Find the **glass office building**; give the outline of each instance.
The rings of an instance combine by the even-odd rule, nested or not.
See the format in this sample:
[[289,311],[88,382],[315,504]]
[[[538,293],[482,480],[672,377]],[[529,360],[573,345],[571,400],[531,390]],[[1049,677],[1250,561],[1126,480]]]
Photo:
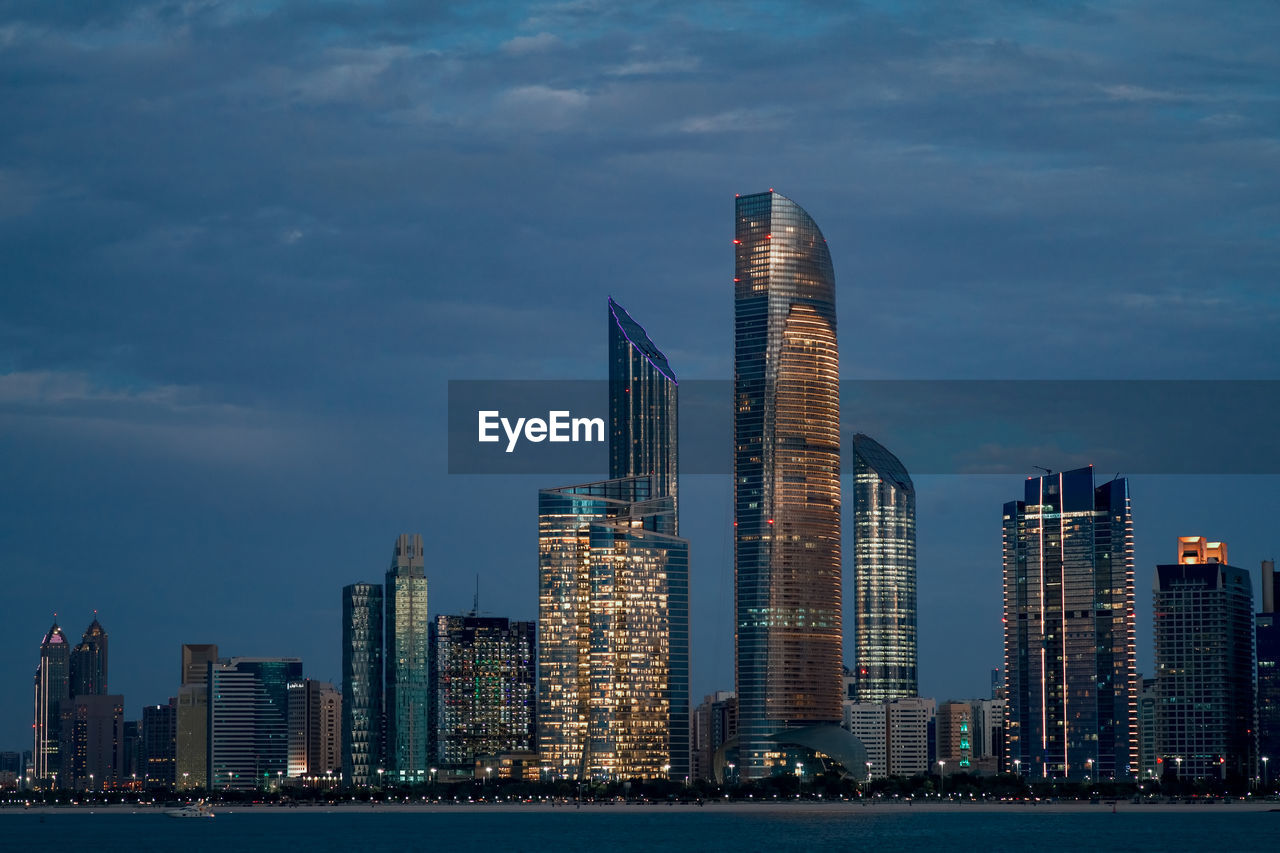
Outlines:
[[108,657],[108,635],[99,622],[95,613],[95,618],[84,632],[80,643],[72,650],[70,662],[71,696],[107,694]]
[[610,401],[610,479],[638,476],[650,477],[653,495],[677,498],[678,458],[678,383],[665,355],[654,345],[643,328],[619,305],[611,297],[608,302],[609,315]]
[[439,615],[431,622],[430,653],[432,680],[432,761],[443,771],[472,772],[477,758],[515,752],[529,753],[537,750],[535,700],[535,622],[471,615]]
[[1024,775],[1046,778],[1128,778],[1138,771],[1137,678],[1135,666],[1133,533],[1127,480],[1119,477],[1097,487],[1090,467],[1027,479],[1022,500],[1003,505],[1003,570],[1005,666],[1008,704],[1006,767],[1017,761]]
[[648,478],[625,478],[539,492],[538,742],[541,759],[557,778],[583,779],[682,778],[688,774],[688,541],[672,535],[674,509],[672,497],[650,498]]
[[252,791],[278,784],[288,770],[288,683],[302,678],[302,662],[296,658],[261,658],[235,657],[228,660],[208,663],[207,779],[210,790]]
[[734,441],[736,682],[739,705],[739,769],[744,780],[775,772],[786,759],[770,736],[789,728],[840,722],[842,715],[842,668],[839,401],[834,272],[824,236],[812,218],[794,202],[771,191],[737,198],[735,216],[735,338]]
[[677,379],[666,358],[629,314],[610,298],[608,303],[610,480],[539,492],[538,742],[542,760],[555,776],[584,779],[687,777],[690,772],[688,542],[678,537]]
[[1227,545],[1197,537],[1178,538],[1178,563],[1157,565],[1153,586],[1153,601],[1156,681],[1156,753],[1166,771],[1172,770],[1185,779],[1250,780],[1257,771],[1257,733],[1253,597],[1251,579],[1247,570],[1227,565]]
[[345,783],[354,786],[367,786],[380,783],[378,769],[385,769],[382,746],[383,712],[383,587],[379,584],[357,583],[343,587],[342,600],[343,636],[342,715],[342,772]]
[[70,700],[70,647],[64,632],[55,621],[42,640],[38,667],[35,676],[32,768],[35,784],[41,787],[50,787],[61,768],[61,710]]
[[386,769],[388,780],[402,785],[428,781],[429,702],[428,630],[429,622],[423,543],[421,534],[403,534],[397,538],[391,565],[386,575],[385,655]]
[[875,702],[918,695],[917,642],[916,501],[912,480],[898,458],[869,436],[858,434],[853,438],[854,569],[853,574],[855,643],[853,691],[858,702]]

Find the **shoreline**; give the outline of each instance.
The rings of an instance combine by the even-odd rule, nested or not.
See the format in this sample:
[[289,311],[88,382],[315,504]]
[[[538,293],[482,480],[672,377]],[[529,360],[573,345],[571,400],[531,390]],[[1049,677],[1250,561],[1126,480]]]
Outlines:
[[[419,814],[442,813],[452,814],[575,813],[653,813],[657,811],[672,814],[775,814],[884,815],[924,813],[983,814],[1037,813],[1054,814],[1116,814],[1227,813],[1231,814],[1280,812],[1280,802],[1251,800],[1189,803],[1132,803],[1126,800],[1106,801],[1095,803],[1080,801],[1030,803],[1026,802],[869,802],[734,802],[708,801],[702,805],[695,803],[568,803],[552,805],[544,802],[516,803],[367,804],[361,803],[285,806],[274,804],[231,804],[212,807],[217,816],[239,814]],[[163,806],[139,806],[131,804],[0,807],[0,815],[83,815],[108,814],[162,815],[168,809]]]

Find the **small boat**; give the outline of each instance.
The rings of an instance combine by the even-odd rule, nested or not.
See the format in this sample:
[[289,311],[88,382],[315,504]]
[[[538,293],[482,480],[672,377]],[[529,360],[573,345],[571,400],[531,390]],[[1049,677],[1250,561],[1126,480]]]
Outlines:
[[185,818],[204,817],[211,818],[215,816],[210,806],[202,800],[202,801],[182,807],[167,810],[165,813],[168,817],[179,818]]

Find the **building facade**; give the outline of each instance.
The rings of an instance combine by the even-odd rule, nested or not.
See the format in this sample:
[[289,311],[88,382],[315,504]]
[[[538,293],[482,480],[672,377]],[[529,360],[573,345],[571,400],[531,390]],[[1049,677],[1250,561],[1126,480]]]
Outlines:
[[1275,620],[1274,597],[1274,560],[1261,562],[1261,607],[1256,619],[1258,747],[1260,767],[1259,775],[1269,783],[1271,779],[1269,761],[1273,758],[1280,758],[1280,629]]
[[[931,698],[912,697],[865,703],[847,701],[844,708],[844,726],[861,741],[866,750],[869,766],[865,770],[872,780],[893,776],[908,777],[929,773],[936,748],[936,702]],[[856,773],[856,768],[848,768],[851,773]]]
[[208,788],[208,727],[209,723],[208,678],[209,667],[218,661],[218,648],[216,644],[184,644],[181,649],[180,683],[176,708],[176,753],[175,784],[180,790]]
[[853,437],[854,620],[855,636],[854,661],[855,697],[858,702],[874,702],[918,695],[915,491],[910,476],[898,458],[869,436],[858,434]]
[[1120,477],[1096,487],[1091,467],[1026,480],[1023,500],[1004,504],[1003,522],[1004,645],[1008,712],[1006,736],[1008,765],[1018,761],[1023,775],[1045,778],[1127,778],[1138,764],[1136,728],[1137,702],[1134,620],[1133,537],[1127,481]]
[[[627,478],[539,492],[538,742],[541,756],[557,777],[587,779],[684,777],[688,772],[687,644],[688,640],[688,541],[672,535],[674,508],[671,498],[649,499],[649,478]],[[673,695],[673,675],[680,676],[683,696]],[[673,673],[672,659],[683,657],[683,672]]]
[[709,695],[693,710],[691,718],[691,776],[695,779],[714,781],[717,777],[716,755],[722,746],[737,737],[737,700],[732,691],[718,691]]
[[171,789],[176,787],[177,749],[177,706],[175,697],[168,704],[144,706],[142,710],[142,727],[143,749],[142,760],[143,770],[141,776],[145,789]]
[[399,784],[413,784],[428,781],[429,771],[428,745],[430,739],[428,641],[429,616],[423,542],[420,534],[403,534],[398,537],[385,582],[385,689],[386,737],[384,758],[389,781]]
[[534,622],[473,615],[438,615],[431,624],[429,653],[432,679],[431,722],[433,764],[443,772],[471,772],[478,757],[536,752],[536,627]]
[[342,694],[331,683],[305,678],[288,682],[288,766],[285,776],[292,779],[325,778],[336,784],[342,777]]
[[70,699],[70,646],[64,633],[55,621],[42,639],[34,686],[33,763],[32,775],[38,787],[57,786],[57,775],[61,769],[61,710]]
[[842,668],[839,401],[834,272],[824,236],[812,218],[795,202],[771,191],[737,198],[735,213],[735,335],[734,442],[736,691],[739,703],[739,761],[744,780],[789,771],[789,763],[772,736],[788,729],[823,724],[839,725],[842,714],[840,683]]
[[71,696],[107,694],[108,658],[108,636],[96,617],[96,612],[95,617],[82,636],[81,642],[75,646],[71,653],[70,666]]
[[119,695],[88,694],[75,697],[61,704],[61,723],[62,737],[60,785],[69,788],[98,791],[115,789],[120,786],[120,772],[124,762],[124,728],[123,697]]
[[369,786],[380,783],[378,770],[386,770],[383,755],[383,641],[383,589],[380,584],[356,583],[343,588],[342,598],[343,664],[341,741],[342,745],[342,775],[346,784],[352,786]]
[[210,790],[253,791],[280,784],[288,769],[288,684],[302,678],[302,662],[296,658],[264,658],[235,657],[208,665],[207,779]]
[[1166,772],[1173,771],[1183,778],[1250,779],[1257,773],[1257,731],[1252,580],[1246,570],[1227,565],[1227,545],[1195,537],[1181,537],[1178,541],[1178,563],[1157,565],[1153,588],[1156,685],[1156,751]]

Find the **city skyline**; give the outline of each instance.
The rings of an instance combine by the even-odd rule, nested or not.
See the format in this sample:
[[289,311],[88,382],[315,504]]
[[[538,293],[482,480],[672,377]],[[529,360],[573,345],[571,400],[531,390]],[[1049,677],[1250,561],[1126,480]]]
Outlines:
[[[0,473],[11,486],[0,521],[0,559],[17,611],[0,625],[0,683],[23,687],[0,706],[0,747],[21,748],[30,738],[34,650],[56,610],[73,646],[95,608],[111,634],[110,689],[137,708],[172,696],[174,646],[217,637],[229,649],[301,657],[317,678],[338,683],[342,650],[310,626],[338,624],[342,585],[382,577],[386,545],[407,529],[428,535],[433,613],[466,611],[479,572],[492,611],[525,621],[537,615],[530,558],[537,487],[592,478],[449,477],[444,419],[447,379],[604,379],[608,343],[593,333],[609,293],[655,330],[682,379],[731,379],[734,317],[727,290],[731,194],[773,186],[804,203],[834,247],[842,376],[851,379],[1272,379],[1280,375],[1273,198],[1277,196],[1270,8],[1229,15],[1207,2],[1054,7],[815,7],[809,16],[727,16],[697,4],[679,17],[634,7],[511,6],[489,24],[445,11],[373,4],[358,17],[327,8],[141,4],[127,12],[19,4],[0,11],[0,100],[16,131],[0,138],[0,237],[13,285],[0,291]],[[977,693],[1001,653],[992,514],[1039,465],[1064,470],[1099,461],[1065,435],[1013,427],[983,435],[971,450],[1026,461],[999,477],[927,477],[895,437],[847,411],[845,423],[898,451],[917,488],[920,692],[942,698]],[[1202,529],[1231,542],[1236,561],[1249,570],[1278,553],[1275,476],[1179,478],[1133,476],[1136,585],[1145,590],[1174,537]],[[697,476],[680,482],[680,533],[691,541],[691,694],[698,697],[733,684],[731,481]],[[1138,669],[1153,671],[1150,599],[1137,597]],[[844,542],[851,542],[846,456]],[[1265,425],[1275,414],[1262,406],[1248,420]],[[1195,418],[1179,422],[1194,448]]]

